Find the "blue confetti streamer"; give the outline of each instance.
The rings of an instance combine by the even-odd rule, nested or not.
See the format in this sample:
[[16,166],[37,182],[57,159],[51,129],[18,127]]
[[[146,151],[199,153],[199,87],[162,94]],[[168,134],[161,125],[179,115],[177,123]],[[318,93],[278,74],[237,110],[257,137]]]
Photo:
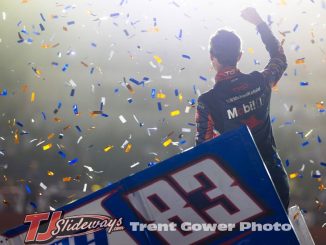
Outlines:
[[75,21],[69,21],[68,20],[67,25],[71,25],[75,24]]
[[69,65],[70,64],[65,64],[62,68],[63,73],[64,72],[68,69]]
[[4,89],[0,92],[0,96],[7,96],[8,93],[6,89]]
[[110,17],[117,17],[121,14],[117,13],[114,13],[110,14]]
[[55,62],[50,63],[54,66],[58,66],[59,64],[56,62]]
[[23,127],[23,124],[21,122],[17,121],[16,120],[16,124],[21,127]]
[[303,147],[307,147],[305,146],[309,145],[309,141],[306,141],[301,144],[302,146]]
[[184,54],[183,53],[182,58],[189,59],[190,61],[191,57],[188,55]]
[[105,118],[109,117],[109,115],[104,113],[101,114],[102,117],[107,117]]
[[59,110],[62,106],[62,102],[59,101],[57,105],[57,107]]
[[181,28],[179,31],[179,34],[177,38],[180,40],[182,39],[183,32]]
[[70,95],[72,98],[75,94],[75,89],[72,89],[70,93]]
[[30,204],[34,209],[37,209],[37,207],[36,203],[35,203],[31,201]]
[[29,186],[26,184],[25,185],[25,189],[28,194],[31,194],[31,190]]
[[303,81],[301,81],[300,84],[300,86],[308,86],[309,84],[309,82]]
[[90,71],[90,74],[93,74],[95,68],[93,66]]
[[73,111],[75,115],[78,115],[79,114],[78,109],[78,107],[75,103],[73,106]]
[[322,141],[319,135],[317,137],[317,141],[318,143],[322,143]]
[[155,98],[156,96],[156,89],[152,89],[151,94],[151,98]]
[[160,111],[162,111],[162,107],[161,102],[157,102],[159,112]]
[[75,159],[68,161],[68,163],[70,166],[73,165],[78,162],[78,158],[75,158]]
[[59,151],[58,153],[64,160],[66,158],[66,154],[62,151]]
[[91,43],[91,46],[96,47],[97,47],[97,44],[95,43]]
[[326,167],[326,163],[324,162],[320,162],[320,165],[324,167]]
[[76,128],[78,132],[82,132],[81,128],[77,125],[74,127]]
[[130,78],[129,81],[135,83],[133,84],[139,85],[143,83],[144,82],[139,82],[139,81],[133,78]]
[[46,116],[45,112],[40,113],[42,114],[43,120],[46,120]]
[[203,76],[200,76],[199,78],[204,81],[207,81],[207,78]]
[[178,89],[174,89],[176,90],[173,92],[175,92],[175,96],[179,96],[179,92]]
[[41,31],[45,31],[45,28],[44,27],[41,23],[39,24]]
[[129,36],[129,34],[127,30],[125,29],[123,30],[126,36]]
[[133,99],[131,98],[129,98],[127,99],[128,103],[132,103],[133,101]]
[[40,15],[43,21],[46,22],[46,21],[43,14],[41,12]]
[[290,164],[289,159],[286,159],[285,163],[286,165],[287,168]]
[[293,32],[296,32],[298,28],[298,26],[300,25],[296,24],[293,29]]

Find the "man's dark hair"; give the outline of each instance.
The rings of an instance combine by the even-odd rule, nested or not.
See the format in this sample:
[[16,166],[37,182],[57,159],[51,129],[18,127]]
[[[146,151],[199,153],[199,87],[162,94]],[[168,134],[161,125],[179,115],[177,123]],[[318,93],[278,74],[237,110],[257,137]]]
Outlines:
[[216,34],[210,39],[210,54],[218,60],[220,64],[224,65],[225,66],[234,66],[237,64],[238,58],[240,54],[241,44],[240,38],[232,31],[229,31],[224,29],[222,30],[218,30]]

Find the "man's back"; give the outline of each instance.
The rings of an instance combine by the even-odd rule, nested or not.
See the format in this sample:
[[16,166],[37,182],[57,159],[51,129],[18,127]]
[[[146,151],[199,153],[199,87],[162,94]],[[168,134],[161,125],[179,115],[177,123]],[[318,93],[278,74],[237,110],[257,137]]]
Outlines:
[[206,107],[210,112],[215,129],[221,134],[227,131],[235,129],[242,125],[246,125],[250,128],[257,145],[263,158],[272,157],[275,151],[275,144],[272,131],[269,113],[271,94],[271,88],[268,83],[265,82],[262,74],[258,72],[254,72],[250,74],[244,74],[234,68],[232,68],[223,70],[224,75],[223,80],[218,81],[212,89],[202,95],[199,100],[199,106]]

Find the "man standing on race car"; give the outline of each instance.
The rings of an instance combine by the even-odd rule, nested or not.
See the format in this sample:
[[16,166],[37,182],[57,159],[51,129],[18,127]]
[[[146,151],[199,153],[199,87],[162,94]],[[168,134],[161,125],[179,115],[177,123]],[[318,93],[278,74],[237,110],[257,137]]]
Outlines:
[[210,55],[212,64],[217,73],[215,80],[216,82],[213,88],[200,96],[199,95],[196,116],[197,129],[196,138],[196,145],[201,143],[217,136],[216,131],[220,134],[230,130],[238,128],[241,125],[246,125],[250,128],[257,146],[273,180],[274,184],[283,204],[284,208],[287,210],[289,203],[289,187],[288,178],[276,149],[276,145],[273,135],[270,117],[270,106],[272,87],[276,85],[287,67],[286,58],[282,47],[269,28],[254,8],[246,8],[242,13],[242,17],[249,22],[255,25],[270,56],[270,60],[262,72],[255,71],[249,74],[243,74],[237,68],[237,64],[241,57],[241,43],[240,39],[234,32],[226,30],[219,30],[210,40]]

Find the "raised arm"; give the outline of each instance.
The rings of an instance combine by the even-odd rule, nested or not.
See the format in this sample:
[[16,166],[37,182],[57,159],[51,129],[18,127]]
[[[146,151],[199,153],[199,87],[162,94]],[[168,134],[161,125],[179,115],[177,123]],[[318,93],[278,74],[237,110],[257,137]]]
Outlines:
[[242,17],[249,22],[255,25],[257,29],[261,36],[261,38],[270,56],[270,59],[267,65],[262,72],[265,80],[271,87],[275,86],[282,76],[287,67],[286,57],[283,49],[279,42],[273,34],[268,26],[262,19],[254,8],[247,8],[242,11]]

